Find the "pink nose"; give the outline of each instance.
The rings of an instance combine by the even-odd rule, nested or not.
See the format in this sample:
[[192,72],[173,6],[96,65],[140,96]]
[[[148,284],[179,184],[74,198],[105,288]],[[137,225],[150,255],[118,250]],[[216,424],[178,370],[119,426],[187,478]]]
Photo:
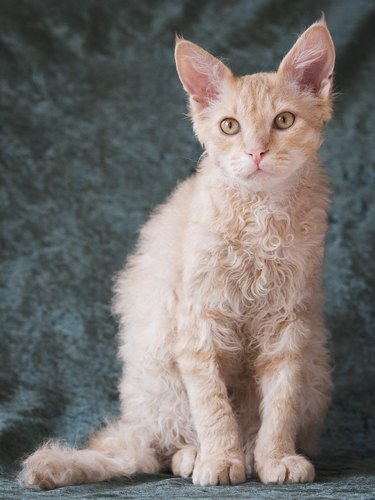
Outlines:
[[255,149],[248,151],[248,153],[253,159],[256,165],[259,166],[259,164],[263,157],[268,151],[268,149]]

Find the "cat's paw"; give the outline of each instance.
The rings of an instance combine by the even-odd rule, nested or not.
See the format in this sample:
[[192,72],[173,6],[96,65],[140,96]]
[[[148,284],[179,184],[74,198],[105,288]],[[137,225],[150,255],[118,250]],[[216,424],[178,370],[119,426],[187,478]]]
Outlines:
[[229,457],[224,455],[224,456],[210,458],[196,461],[193,473],[193,483],[200,486],[238,484],[245,482],[246,480],[245,467],[242,459]]
[[261,464],[257,464],[257,472],[260,479],[263,483],[283,484],[284,483],[300,483],[311,482],[314,480],[315,474],[314,466],[305,457],[298,455],[289,455],[279,459],[268,459]]
[[171,467],[174,475],[184,477],[188,477],[192,475],[197,454],[197,449],[193,446],[189,445],[179,450],[173,455]]

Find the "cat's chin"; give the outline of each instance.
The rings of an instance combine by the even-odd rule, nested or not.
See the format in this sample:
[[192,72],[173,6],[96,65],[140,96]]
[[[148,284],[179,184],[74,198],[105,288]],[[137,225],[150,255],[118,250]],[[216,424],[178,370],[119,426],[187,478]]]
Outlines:
[[262,192],[263,193],[270,196],[283,197],[284,192],[286,196],[294,182],[289,178],[264,171],[257,171],[250,175],[242,176],[232,180],[234,187],[238,189],[244,194],[253,194]]
[[289,170],[288,174],[280,168],[276,169],[272,162],[264,162],[264,165],[258,166],[252,163],[246,162],[238,164],[228,162],[228,164],[223,164],[223,169],[226,173],[227,178],[229,178],[232,184],[243,192],[263,192],[268,193],[277,190],[283,190],[283,187],[290,177],[291,172]]
[[258,169],[250,173],[243,174],[239,180],[238,180],[241,185],[242,189],[245,189],[251,192],[257,192],[261,191],[266,193],[272,191],[279,185],[283,185],[283,179],[273,173],[267,171],[262,169]]

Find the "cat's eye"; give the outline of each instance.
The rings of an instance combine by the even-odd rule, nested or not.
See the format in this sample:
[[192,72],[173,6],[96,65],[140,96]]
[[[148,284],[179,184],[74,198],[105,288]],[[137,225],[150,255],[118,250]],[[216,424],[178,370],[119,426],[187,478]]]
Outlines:
[[240,128],[240,124],[239,123],[236,119],[232,118],[227,118],[223,120],[222,120],[220,124],[220,127],[223,132],[228,135],[233,135],[239,132]]
[[286,111],[279,114],[278,114],[274,120],[274,124],[276,128],[281,129],[286,129],[292,126],[295,120],[295,116],[293,113],[289,112]]

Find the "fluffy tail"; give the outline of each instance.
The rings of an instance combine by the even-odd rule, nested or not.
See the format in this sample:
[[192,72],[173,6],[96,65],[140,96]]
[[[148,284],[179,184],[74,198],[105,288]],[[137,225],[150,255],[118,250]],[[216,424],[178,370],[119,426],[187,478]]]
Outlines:
[[119,423],[107,427],[91,439],[86,449],[74,449],[63,446],[57,443],[47,443],[26,459],[23,463],[23,468],[19,476],[19,481],[22,486],[28,488],[37,486],[43,489],[52,489],[62,486],[101,481],[116,477],[129,476],[137,472],[156,472],[160,470],[160,465],[156,457],[155,449],[149,447],[150,441],[145,433],[137,433],[133,428],[131,432]]

